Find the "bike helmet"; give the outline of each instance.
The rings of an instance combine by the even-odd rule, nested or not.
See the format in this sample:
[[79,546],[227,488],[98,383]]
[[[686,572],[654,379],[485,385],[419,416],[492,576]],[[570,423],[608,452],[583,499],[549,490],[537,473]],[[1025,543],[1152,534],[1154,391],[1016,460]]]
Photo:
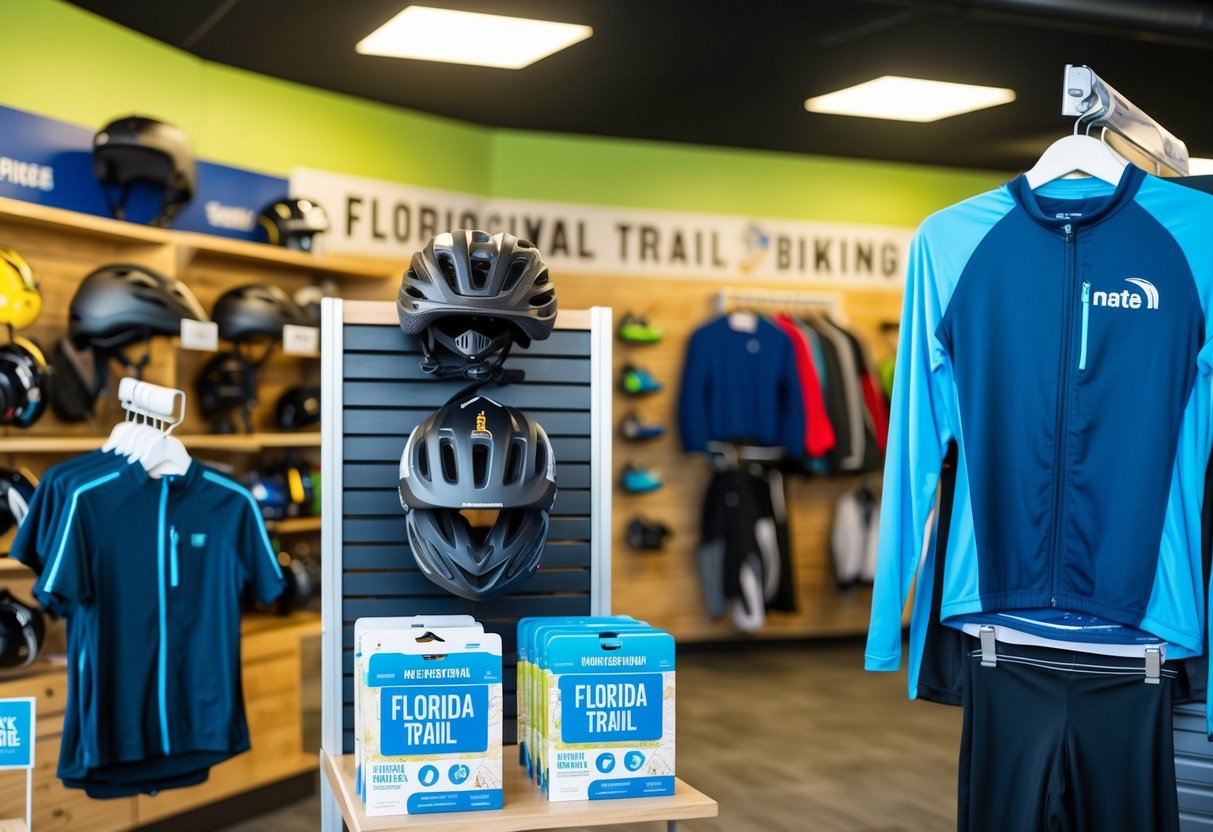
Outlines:
[[9,343],[0,345],[0,424],[24,428],[31,426],[42,416],[48,402],[47,387],[50,374],[49,368],[41,348],[34,342],[18,336]]
[[[197,175],[196,164],[184,132],[175,126],[150,118],[132,115],[116,119],[105,126],[94,136],[93,147],[94,174],[100,183],[111,212],[117,219],[125,219],[127,203],[134,185],[141,183],[162,190],[159,211],[147,224],[167,227],[178,211],[193,198],[196,188]],[[115,187],[119,191],[116,201],[111,195]]]
[[27,515],[37,482],[28,471],[20,471],[7,468],[0,468],[0,534],[5,533],[15,526],[19,527]]
[[313,426],[320,423],[320,391],[319,387],[295,386],[285,390],[278,399],[276,406],[276,415],[277,425],[285,431]]
[[15,597],[6,589],[0,589],[0,668],[7,670],[21,669],[32,664],[42,646],[45,636],[45,621],[39,608],[29,606]]
[[[547,535],[550,511],[556,497],[555,462],[549,440],[542,427],[517,410],[482,396],[475,395],[443,405],[413,430],[403,450],[399,472],[399,495],[406,514],[406,528],[412,555],[425,576],[435,584],[460,597],[477,600],[507,593],[529,578],[539,565]],[[491,527],[473,526],[461,512],[465,509],[497,509],[497,516]]]
[[288,324],[303,326],[312,325],[305,313],[285,291],[278,286],[267,284],[250,284],[229,290],[219,297],[213,308],[213,319],[217,323],[220,338],[235,343],[267,338],[273,341],[281,341],[283,326]]
[[420,335],[425,359],[422,366],[426,372],[472,367],[490,368],[500,363],[513,341],[526,348],[532,340],[544,340],[552,333],[557,311],[556,293],[547,266],[538,250],[529,242],[504,232],[492,235],[482,231],[462,230],[438,234],[413,256],[399,289],[397,301],[399,322],[405,334]]
[[23,329],[33,324],[40,314],[42,306],[42,299],[30,267],[16,251],[0,249],[0,325],[6,325],[18,329]]
[[111,264],[100,267],[84,278],[71,302],[68,332],[74,346],[79,350],[90,346],[102,352],[114,351],[157,335],[179,335],[182,319],[205,321],[209,319],[199,302],[182,282],[145,266],[133,264]]
[[327,214],[320,205],[305,199],[281,199],[265,207],[260,213],[259,225],[265,231],[269,244],[305,251],[312,251],[315,235],[326,232],[330,226]]
[[258,505],[265,520],[278,521],[286,518],[290,504],[289,496],[285,485],[280,481],[262,475],[256,472],[251,472],[243,477],[243,483],[249,491]]
[[195,381],[195,387],[203,417],[212,423],[212,430],[217,433],[235,433],[235,428],[229,417],[232,410],[240,410],[247,424],[256,401],[253,370],[241,356],[233,352],[220,352],[212,356],[199,373]]

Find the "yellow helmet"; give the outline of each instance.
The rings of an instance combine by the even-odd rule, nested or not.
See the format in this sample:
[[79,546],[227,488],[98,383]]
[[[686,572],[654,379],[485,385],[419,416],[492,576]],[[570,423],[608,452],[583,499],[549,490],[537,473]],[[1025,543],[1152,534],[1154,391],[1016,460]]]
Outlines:
[[0,325],[10,325],[15,329],[23,329],[33,324],[40,314],[42,304],[42,300],[31,270],[25,261],[16,251],[0,249]]

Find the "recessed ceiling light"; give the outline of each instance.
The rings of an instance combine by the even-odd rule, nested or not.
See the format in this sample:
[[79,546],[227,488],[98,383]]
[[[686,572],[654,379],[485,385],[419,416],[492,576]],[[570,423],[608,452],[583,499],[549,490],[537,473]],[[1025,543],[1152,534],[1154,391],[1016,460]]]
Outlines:
[[1208,175],[1213,174],[1213,159],[1207,158],[1189,158],[1189,175]]
[[593,31],[589,26],[417,6],[409,6],[356,45],[356,52],[363,54],[516,69],[520,69],[589,37]]
[[891,76],[884,76],[855,86],[805,100],[805,109],[811,112],[919,122],[930,122],[964,113],[1008,103],[1015,100],[1015,92],[1009,89]]

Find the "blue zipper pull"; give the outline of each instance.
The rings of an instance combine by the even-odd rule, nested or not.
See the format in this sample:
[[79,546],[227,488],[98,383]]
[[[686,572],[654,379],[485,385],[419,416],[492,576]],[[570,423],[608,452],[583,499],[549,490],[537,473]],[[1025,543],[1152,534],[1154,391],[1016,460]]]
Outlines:
[[179,536],[175,526],[170,526],[170,550],[171,554],[170,571],[170,582],[172,587],[178,587],[178,548]]
[[1065,238],[1067,243],[1072,243],[1074,239],[1072,224],[1068,223],[1064,225]]
[[1086,370],[1088,334],[1090,305],[1090,281],[1084,281],[1082,285],[1081,299],[1082,310],[1081,340],[1079,366],[1079,370]]

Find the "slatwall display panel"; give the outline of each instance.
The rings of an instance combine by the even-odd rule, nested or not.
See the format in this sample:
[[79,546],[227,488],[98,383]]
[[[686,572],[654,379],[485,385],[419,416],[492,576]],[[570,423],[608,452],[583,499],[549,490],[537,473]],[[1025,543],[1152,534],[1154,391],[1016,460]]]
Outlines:
[[1175,761],[1181,828],[1184,832],[1213,832],[1213,744],[1207,740],[1205,709],[1203,703],[1177,706],[1174,711],[1174,727]]
[[551,517],[549,536],[540,571],[516,593],[479,603],[449,595],[423,577],[410,554],[397,485],[400,454],[411,430],[468,382],[436,380],[421,371],[418,340],[394,326],[349,324],[343,328],[342,491],[342,715],[344,753],[353,752],[353,624],[357,618],[371,616],[470,614],[503,639],[504,743],[516,742],[516,621],[526,615],[589,615],[591,606],[591,383],[590,332],[582,330],[556,330],[548,340],[512,352],[506,367],[526,371],[525,383],[484,387],[482,394],[520,409],[544,426],[552,443],[559,491]]

